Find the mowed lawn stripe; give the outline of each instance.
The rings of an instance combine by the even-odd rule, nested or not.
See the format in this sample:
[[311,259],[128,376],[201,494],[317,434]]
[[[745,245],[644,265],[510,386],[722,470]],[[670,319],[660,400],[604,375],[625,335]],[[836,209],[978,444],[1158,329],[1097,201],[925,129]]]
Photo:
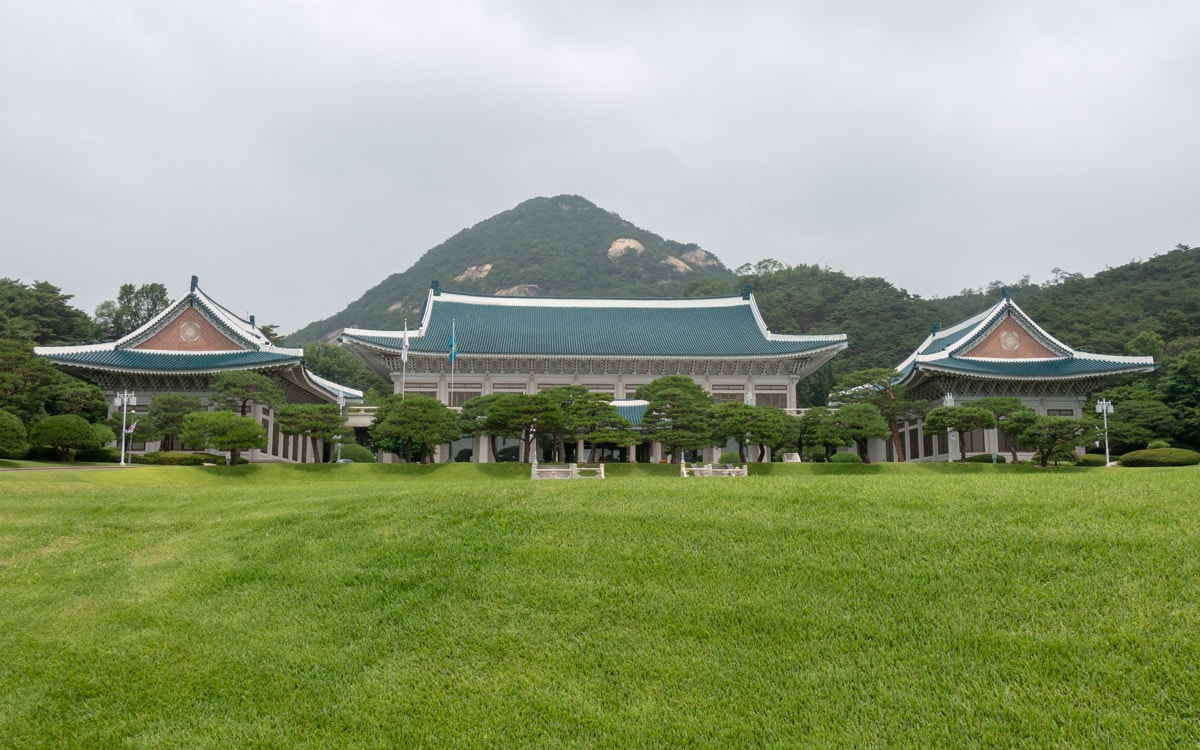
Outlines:
[[724,481],[632,476],[598,482],[537,482],[476,473],[406,474],[356,466],[337,471],[146,469],[0,478],[0,744],[8,747],[451,746],[1100,746],[1186,745],[1197,742],[1200,523],[1195,470],[1103,470],[1055,472],[912,470],[835,474],[798,472]]

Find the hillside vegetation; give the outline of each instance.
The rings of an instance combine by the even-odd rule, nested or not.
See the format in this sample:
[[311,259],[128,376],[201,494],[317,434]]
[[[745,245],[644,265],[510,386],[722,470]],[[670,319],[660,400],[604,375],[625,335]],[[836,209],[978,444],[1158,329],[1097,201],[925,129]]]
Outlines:
[[695,245],[675,242],[643,229],[577,196],[559,196],[551,198],[534,198],[460,232],[427,252],[406,271],[389,276],[335,316],[312,323],[288,338],[295,344],[325,338],[333,331],[346,327],[399,329],[407,318],[411,327],[418,324],[431,281],[438,280],[446,290],[467,293],[520,296],[677,297],[686,285],[698,279],[734,279],[734,275],[714,256]]

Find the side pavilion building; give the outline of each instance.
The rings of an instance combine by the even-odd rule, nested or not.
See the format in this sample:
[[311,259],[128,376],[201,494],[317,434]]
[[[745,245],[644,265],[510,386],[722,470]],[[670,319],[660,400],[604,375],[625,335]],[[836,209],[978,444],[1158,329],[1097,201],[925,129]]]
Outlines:
[[[1121,376],[1154,371],[1153,357],[1104,355],[1076,350],[1047,333],[1012,300],[1006,288],[1000,301],[988,309],[943,330],[933,330],[921,345],[897,367],[900,384],[907,386],[909,393],[933,406],[964,404],[984,397],[1014,397],[1039,414],[1049,416],[1083,417],[1088,396]],[[946,439],[924,433],[921,421],[902,427],[907,460],[945,460],[958,454],[957,440],[965,441],[966,453],[1004,453],[1004,445],[997,429],[975,431]],[[880,460],[892,458],[890,440],[873,446]]]
[[[118,392],[135,392],[137,403],[130,413],[144,414],[157,394],[182,393],[199,397],[202,403],[208,403],[213,395],[212,382],[222,372],[248,370],[268,376],[280,387],[289,403],[361,403],[363,393],[321,378],[304,368],[302,349],[276,347],[256,326],[252,315],[248,321],[227,310],[199,288],[197,276],[192,277],[189,291],[141,327],[117,341],[93,345],[35,347],[34,352],[66,372],[103,388],[111,413],[120,409],[112,404]],[[250,414],[267,430],[268,448],[242,453],[249,461],[321,462],[324,447],[299,436],[281,435],[270,408],[255,403]],[[157,448],[156,442],[144,446],[151,450]]]
[[[748,287],[740,296],[685,299],[622,299],[495,297],[444,292],[434,281],[419,326],[409,332],[346,329],[339,338],[376,371],[393,381],[395,392],[429,395],[456,409],[474,397],[496,393],[534,393],[558,386],[577,385],[624,400],[633,398],[638,388],[663,375],[688,375],[719,402],[731,400],[796,410],[796,384],[848,346],[846,335],[784,335],[769,332]],[[487,455],[476,444],[473,456]],[[658,460],[653,453],[639,460]]]

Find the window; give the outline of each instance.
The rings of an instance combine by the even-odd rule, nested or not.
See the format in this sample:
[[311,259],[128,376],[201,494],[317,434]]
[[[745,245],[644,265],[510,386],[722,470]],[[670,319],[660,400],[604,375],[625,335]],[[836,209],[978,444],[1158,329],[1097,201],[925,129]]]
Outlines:
[[920,458],[920,442],[918,429],[913,428],[908,433],[908,439],[909,439],[907,459],[915,459]]
[[937,455],[935,448],[934,435],[930,433],[925,433],[924,435],[922,457],[931,457]]
[[787,392],[775,393],[765,393],[760,391],[756,391],[755,396],[755,404],[759,406],[770,406],[787,409]]
[[712,394],[713,400],[714,403],[735,402],[740,402],[744,400],[744,394],[740,392],[735,393],[729,392],[718,392]]
[[450,401],[449,406],[453,408],[460,408],[468,401],[481,395],[480,390],[466,391],[461,391],[456,388],[454,392],[450,394]]
[[1068,409],[1057,408],[1059,409],[1046,409],[1046,415],[1049,416],[1070,417],[1074,417],[1075,413],[1074,409],[1066,408]]

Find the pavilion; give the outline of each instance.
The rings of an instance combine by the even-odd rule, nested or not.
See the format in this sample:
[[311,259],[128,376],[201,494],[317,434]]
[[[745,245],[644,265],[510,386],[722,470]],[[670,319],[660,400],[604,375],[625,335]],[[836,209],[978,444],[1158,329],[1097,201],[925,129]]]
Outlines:
[[[213,378],[226,371],[250,370],[271,377],[291,403],[361,403],[363,393],[320,378],[303,367],[303,350],[275,346],[256,326],[253,315],[246,321],[228,310],[199,288],[197,276],[192,276],[190,290],[141,327],[116,341],[96,345],[35,347],[34,352],[70,374],[102,387],[111,410],[118,392],[136,393],[135,413],[143,415],[156,395],[173,392],[195,395],[205,404],[211,399]],[[254,403],[251,415],[262,423],[268,434],[268,448],[243,453],[250,461],[320,462],[325,446],[298,436],[281,435],[270,408]],[[148,443],[144,448],[154,450],[158,443]]]

